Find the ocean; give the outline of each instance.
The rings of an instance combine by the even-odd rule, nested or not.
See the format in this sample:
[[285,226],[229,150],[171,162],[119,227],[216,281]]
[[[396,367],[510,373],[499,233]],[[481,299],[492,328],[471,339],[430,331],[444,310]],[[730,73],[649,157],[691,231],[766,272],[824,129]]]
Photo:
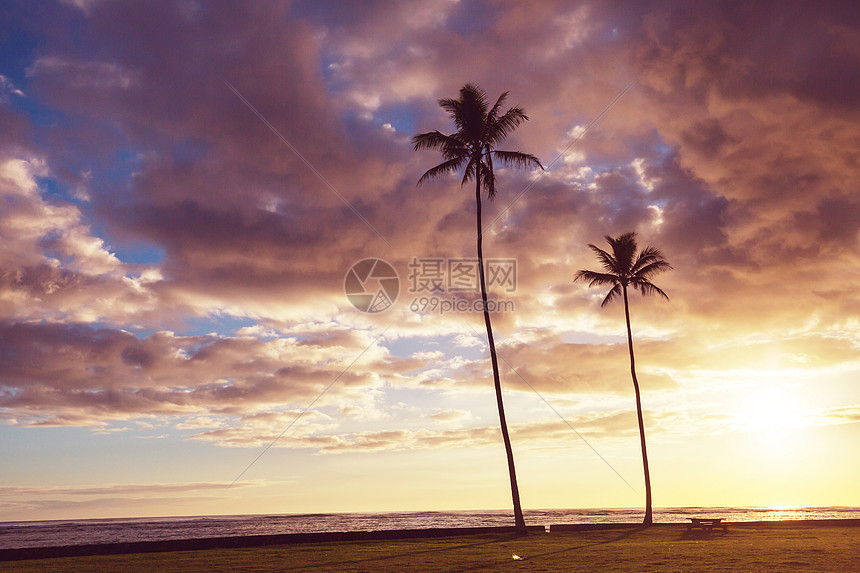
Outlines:
[[[491,511],[309,514],[208,516],[0,522],[0,549],[182,539],[233,536],[321,532],[366,531],[406,529],[503,526],[513,525],[512,511]],[[750,507],[745,508],[701,507],[654,509],[654,523],[686,522],[690,516],[709,516],[720,517],[727,521],[767,521],[813,519],[860,519],[860,507],[808,507],[786,508]],[[644,511],[640,509],[570,509],[530,510],[525,512],[526,524],[531,525],[610,523],[635,523],[641,521]]]

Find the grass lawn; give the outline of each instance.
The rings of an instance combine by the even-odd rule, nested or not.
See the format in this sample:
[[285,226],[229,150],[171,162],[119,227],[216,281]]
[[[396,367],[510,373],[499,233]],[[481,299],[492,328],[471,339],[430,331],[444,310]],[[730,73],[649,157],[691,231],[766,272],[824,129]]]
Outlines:
[[[860,571],[860,526],[795,525],[731,524],[728,534],[687,534],[685,526],[676,524],[637,529],[531,534],[520,539],[503,533],[449,538],[302,544],[248,548],[34,560],[0,563],[0,571],[33,572],[52,571],[85,572],[122,571],[154,573],[164,571],[241,573],[268,571],[349,572],[409,571],[433,572],[474,571],[521,571],[544,572],[597,571],[780,571]],[[521,556],[522,560],[512,559],[514,554]]]

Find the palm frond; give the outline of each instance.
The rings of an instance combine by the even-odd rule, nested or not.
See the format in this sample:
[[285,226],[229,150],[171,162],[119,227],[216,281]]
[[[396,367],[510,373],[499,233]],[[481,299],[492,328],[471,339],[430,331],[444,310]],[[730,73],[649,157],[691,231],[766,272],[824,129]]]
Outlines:
[[588,287],[605,285],[618,283],[618,278],[616,275],[608,273],[601,273],[584,269],[577,272],[574,276],[574,281],[588,281]]
[[461,181],[461,187],[466,183],[470,181],[475,178],[477,169],[479,168],[479,162],[475,161],[475,160],[471,158],[464,171],[464,175]]
[[486,125],[487,107],[486,95],[483,90],[471,84],[466,84],[460,91],[458,115],[454,120],[458,127],[458,132],[463,140],[475,144],[479,143],[483,138],[484,126]]
[[648,246],[641,250],[635,262],[631,268],[631,274],[636,274],[643,268],[650,265],[655,262],[661,261],[665,262],[665,259],[661,251],[651,246]]
[[595,253],[606,272],[617,275],[621,274],[620,269],[616,261],[610,253],[592,244],[588,245]]
[[605,238],[610,245],[617,268],[617,273],[628,276],[633,265],[637,248],[635,238],[635,232],[629,232],[623,234],[616,238],[606,236]]
[[537,167],[543,170],[544,169],[538,158],[533,155],[515,151],[509,151],[493,150],[492,155],[501,161],[504,165],[524,168]]
[[482,185],[487,194],[488,198],[493,199],[495,195],[495,178],[494,167],[491,155],[487,155],[481,163],[483,167],[482,174]]
[[656,260],[645,266],[638,269],[633,276],[647,279],[651,276],[657,273],[672,269],[673,268],[666,260]]
[[428,170],[422,175],[417,184],[420,185],[429,180],[441,178],[448,174],[456,172],[461,166],[466,159],[465,157],[458,157],[444,162]]
[[460,120],[462,116],[461,109],[462,102],[456,99],[450,98],[442,98],[437,101],[438,105],[444,109],[448,114],[450,118],[454,121],[458,131],[462,128]]
[[473,100],[479,103],[482,107],[487,108],[486,92],[482,88],[470,82],[466,84],[460,89],[459,93],[461,101]]
[[460,90],[460,100],[465,102],[470,101],[474,102],[484,113],[485,116],[488,106],[486,93],[483,89],[476,85],[471,83],[466,83]]
[[447,148],[456,147],[462,147],[463,143],[453,136],[446,135],[436,130],[416,135],[412,137],[413,150],[432,149],[438,149],[443,151]]
[[639,254],[631,266],[630,271],[631,275],[636,274],[642,269],[661,259],[649,255],[647,256],[640,252]]
[[640,291],[643,296],[646,296],[656,294],[661,296],[668,301],[669,299],[668,295],[661,289],[649,281],[645,280],[634,280],[630,282],[633,287]]
[[504,91],[499,97],[496,102],[493,106],[489,111],[487,115],[487,123],[491,124],[495,123],[499,115],[499,111],[504,102],[509,94],[509,91]]
[[606,306],[619,295],[621,294],[622,288],[620,284],[616,284],[607,294],[601,304],[601,308],[604,308]]
[[496,144],[502,141],[522,123],[529,119],[522,108],[515,107],[510,109],[503,115],[490,124],[488,120],[486,139],[491,143]]
[[452,98],[441,98],[437,100],[439,106],[449,113],[455,113],[459,109],[460,101],[456,99]]

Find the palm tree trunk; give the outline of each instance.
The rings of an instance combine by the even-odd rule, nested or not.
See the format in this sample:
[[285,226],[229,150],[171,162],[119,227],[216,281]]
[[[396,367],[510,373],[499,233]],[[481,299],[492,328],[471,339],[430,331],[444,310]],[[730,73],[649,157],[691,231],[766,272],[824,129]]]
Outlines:
[[630,359],[631,371],[635,393],[639,430],[643,463],[646,494],[646,509],[643,524],[652,524],[652,497],[649,466],[647,457],[646,442],[642,410],[639,384],[636,376],[632,334],[630,321],[627,289],[626,285],[622,285],[628,340]]
[[488,306],[488,301],[485,278],[482,247],[482,211],[480,170],[478,167],[476,179],[477,229],[477,249],[481,292],[483,304],[483,312],[487,333],[493,371],[495,389],[501,429],[506,452],[512,493],[516,530],[518,534],[525,535],[527,531],[521,506],[511,443],[506,422],[497,358]]

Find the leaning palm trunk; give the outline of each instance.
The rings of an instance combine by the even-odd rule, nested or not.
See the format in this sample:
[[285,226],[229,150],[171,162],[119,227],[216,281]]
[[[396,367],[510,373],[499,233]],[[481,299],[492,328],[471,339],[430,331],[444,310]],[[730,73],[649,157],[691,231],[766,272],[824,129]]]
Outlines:
[[515,519],[515,526],[517,533],[523,534],[527,532],[520,500],[512,448],[506,421],[497,357],[489,312],[483,260],[482,243],[482,209],[480,179],[480,174],[476,178],[477,230],[477,249],[480,283],[483,306],[483,314],[486,327],[494,379],[494,383],[502,435],[507,457]]
[[652,497],[649,466],[647,455],[646,442],[641,401],[639,384],[636,376],[632,334],[630,321],[628,299],[626,286],[623,286],[623,294],[630,360],[631,372],[635,393],[636,404],[639,430],[644,473],[644,477],[646,493],[646,509],[643,524],[652,524]]

